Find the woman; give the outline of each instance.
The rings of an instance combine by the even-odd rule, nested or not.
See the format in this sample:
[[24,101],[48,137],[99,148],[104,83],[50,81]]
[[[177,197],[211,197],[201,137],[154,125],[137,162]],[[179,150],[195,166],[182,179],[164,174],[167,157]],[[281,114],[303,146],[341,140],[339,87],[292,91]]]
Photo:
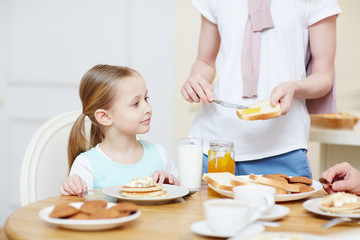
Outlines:
[[[235,175],[254,173],[259,174],[280,173],[312,177],[306,154],[310,122],[305,100],[323,97],[331,91],[333,83],[336,42],[336,17],[341,11],[336,0],[298,0],[294,1],[274,0],[251,0],[247,1],[229,0],[192,0],[193,4],[202,14],[198,56],[193,66],[189,77],[181,89],[182,96],[189,102],[204,102],[193,122],[189,135],[203,138],[205,148],[213,140],[225,139],[233,141],[235,145]],[[269,98],[274,107],[278,101],[282,109],[282,116],[276,119],[250,122],[238,119],[234,110],[208,103],[214,99],[246,105]],[[306,77],[306,54],[310,46],[312,61],[312,72]],[[204,155],[204,173],[207,169],[207,156]],[[212,87],[216,73],[219,81]],[[204,148],[204,154],[209,149]]]

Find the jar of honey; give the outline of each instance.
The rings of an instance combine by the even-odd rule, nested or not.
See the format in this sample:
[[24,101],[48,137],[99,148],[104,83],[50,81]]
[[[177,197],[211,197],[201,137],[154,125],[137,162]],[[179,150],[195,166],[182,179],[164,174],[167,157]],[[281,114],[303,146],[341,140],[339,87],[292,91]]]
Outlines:
[[235,174],[235,160],[234,162],[235,153],[233,148],[234,146],[233,142],[229,141],[213,141],[211,142],[210,143],[210,148],[208,152],[208,172],[229,172],[233,174]]

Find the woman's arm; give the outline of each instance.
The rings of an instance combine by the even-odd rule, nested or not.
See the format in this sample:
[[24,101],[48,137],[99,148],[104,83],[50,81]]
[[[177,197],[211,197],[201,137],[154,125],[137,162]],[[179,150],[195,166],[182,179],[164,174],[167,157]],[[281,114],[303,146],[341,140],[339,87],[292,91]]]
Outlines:
[[309,32],[312,61],[312,72],[308,77],[300,81],[291,81],[285,82],[273,89],[271,96],[271,102],[274,107],[278,101],[280,102],[284,116],[290,109],[292,98],[302,98],[306,99],[319,98],[326,95],[330,91],[333,84],[335,55],[336,49],[336,21],[337,15],[335,15],[324,19],[314,24],[309,27]]
[[217,26],[202,16],[202,21],[200,34],[198,55],[196,60],[192,67],[191,72],[189,77],[186,81],[181,89],[181,93],[185,99],[190,102],[199,102],[200,100],[206,105],[213,100],[213,88],[211,84],[215,76],[216,71],[215,68],[215,62],[218,52],[220,44],[220,37]]

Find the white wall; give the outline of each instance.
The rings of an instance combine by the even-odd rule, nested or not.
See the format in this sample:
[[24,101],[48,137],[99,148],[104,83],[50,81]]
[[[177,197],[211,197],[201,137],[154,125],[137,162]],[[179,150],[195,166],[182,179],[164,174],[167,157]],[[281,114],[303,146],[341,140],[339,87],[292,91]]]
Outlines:
[[[19,177],[21,162],[27,144],[33,134],[40,125],[52,117],[61,113],[81,108],[78,93],[78,85],[83,74],[95,64],[104,64],[125,65],[135,69],[141,73],[146,81],[153,110],[151,129],[148,138],[163,145],[169,152],[173,154],[174,128],[173,124],[174,48],[174,0],[75,0],[0,0],[0,145],[0,187],[1,191],[0,218],[0,226],[4,224],[6,217],[19,206]],[[68,164],[65,158],[63,164]]]

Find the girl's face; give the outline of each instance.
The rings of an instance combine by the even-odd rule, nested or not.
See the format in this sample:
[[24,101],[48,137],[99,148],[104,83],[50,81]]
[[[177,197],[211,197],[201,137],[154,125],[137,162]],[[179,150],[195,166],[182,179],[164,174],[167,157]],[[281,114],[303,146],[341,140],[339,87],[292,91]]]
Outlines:
[[129,135],[138,134],[143,134],[149,131],[150,127],[150,123],[152,112],[151,106],[148,102],[147,90],[144,79],[140,76],[136,74],[135,75],[120,80],[115,89],[115,96],[114,101],[112,107],[108,111],[109,116],[112,120],[113,125],[120,133]]

